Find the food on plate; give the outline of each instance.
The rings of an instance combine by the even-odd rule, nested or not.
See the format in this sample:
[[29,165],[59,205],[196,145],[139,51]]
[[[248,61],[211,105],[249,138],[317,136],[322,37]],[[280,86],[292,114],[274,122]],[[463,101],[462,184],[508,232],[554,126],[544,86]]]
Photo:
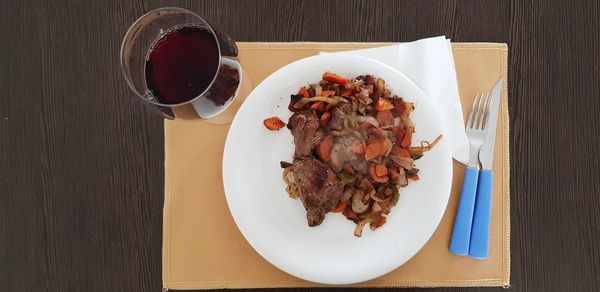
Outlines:
[[268,129],[272,131],[278,130],[282,128],[286,125],[280,118],[276,117],[271,117],[264,120],[263,123],[267,129]]
[[292,171],[294,181],[298,189],[299,196],[307,212],[308,226],[316,226],[321,224],[326,214],[338,203],[343,190],[343,185],[334,172],[322,162],[309,156],[299,157],[294,159]]
[[[292,94],[288,108],[293,113],[287,124],[294,138],[295,151],[292,163],[282,161],[283,178],[287,186],[286,190],[291,198],[300,198],[307,212],[308,226],[320,226],[328,212],[339,213],[356,224],[354,235],[360,237],[367,223],[373,231],[387,223],[387,216],[398,202],[401,188],[407,186],[410,180],[419,180],[418,170],[414,165],[414,161],[422,157],[424,152],[431,150],[441,139],[441,134],[431,143],[424,141],[418,146],[411,146],[415,127],[409,116],[416,106],[391,93],[383,79],[370,75],[363,75],[349,79],[326,71],[319,83],[301,87],[296,94]],[[273,117],[265,120],[265,126],[270,130],[277,130],[286,125],[280,119]]]
[[295,156],[307,156],[311,154],[312,149],[319,141],[319,134],[317,133],[319,128],[319,121],[314,110],[304,110],[295,113],[290,117],[287,126],[291,131],[292,135],[294,136],[295,152]]

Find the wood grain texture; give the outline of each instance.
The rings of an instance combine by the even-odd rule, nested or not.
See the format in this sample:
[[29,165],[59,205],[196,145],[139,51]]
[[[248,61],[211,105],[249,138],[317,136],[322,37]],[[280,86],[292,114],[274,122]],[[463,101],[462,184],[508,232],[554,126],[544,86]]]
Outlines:
[[[120,41],[129,25],[144,12],[162,6],[181,6],[195,11],[239,41],[407,41],[444,34],[456,41],[480,41],[505,42],[509,44],[509,89],[511,166],[512,266],[511,291],[600,291],[600,131],[600,20],[600,4],[596,1],[489,0],[473,1],[438,0],[374,1],[143,1],[139,0],[41,1],[25,0],[0,3],[0,236],[0,291],[159,291],[161,286],[161,223],[163,196],[163,143],[162,120],[143,108],[123,82],[118,63]],[[447,288],[440,291],[496,290]]]

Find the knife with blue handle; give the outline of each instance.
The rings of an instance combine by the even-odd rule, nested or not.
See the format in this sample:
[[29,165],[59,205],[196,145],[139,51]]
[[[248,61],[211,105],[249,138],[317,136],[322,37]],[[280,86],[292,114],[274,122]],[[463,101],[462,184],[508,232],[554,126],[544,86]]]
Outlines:
[[493,181],[493,175],[492,168],[498,115],[498,111],[500,103],[500,98],[503,86],[503,81],[501,78],[494,87],[492,93],[489,109],[489,113],[487,123],[487,131],[486,136],[479,153],[479,160],[481,163],[481,170],[479,173],[475,203],[468,256],[478,259],[487,259],[489,252],[489,236],[491,209],[491,204]]

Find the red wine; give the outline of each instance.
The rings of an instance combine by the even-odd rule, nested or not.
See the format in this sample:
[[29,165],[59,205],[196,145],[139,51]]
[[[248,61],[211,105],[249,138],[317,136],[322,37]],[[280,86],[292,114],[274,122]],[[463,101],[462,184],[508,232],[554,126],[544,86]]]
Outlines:
[[193,26],[184,26],[174,28],[159,37],[147,55],[145,70],[147,86],[160,103],[167,104],[176,104],[191,100],[204,92],[211,83],[216,74],[219,67],[219,51],[215,37],[204,28]]

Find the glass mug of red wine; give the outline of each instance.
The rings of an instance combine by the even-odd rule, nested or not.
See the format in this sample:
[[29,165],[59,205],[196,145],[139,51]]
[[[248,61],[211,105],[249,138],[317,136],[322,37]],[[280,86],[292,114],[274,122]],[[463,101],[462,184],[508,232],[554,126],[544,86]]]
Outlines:
[[237,45],[230,38],[193,12],[181,8],[167,7],[150,11],[138,19],[128,30],[123,40],[121,48],[121,70],[128,85],[143,101],[147,105],[169,119],[206,119],[211,122],[226,123],[231,121],[241,101],[250,92],[250,84],[239,62]]

